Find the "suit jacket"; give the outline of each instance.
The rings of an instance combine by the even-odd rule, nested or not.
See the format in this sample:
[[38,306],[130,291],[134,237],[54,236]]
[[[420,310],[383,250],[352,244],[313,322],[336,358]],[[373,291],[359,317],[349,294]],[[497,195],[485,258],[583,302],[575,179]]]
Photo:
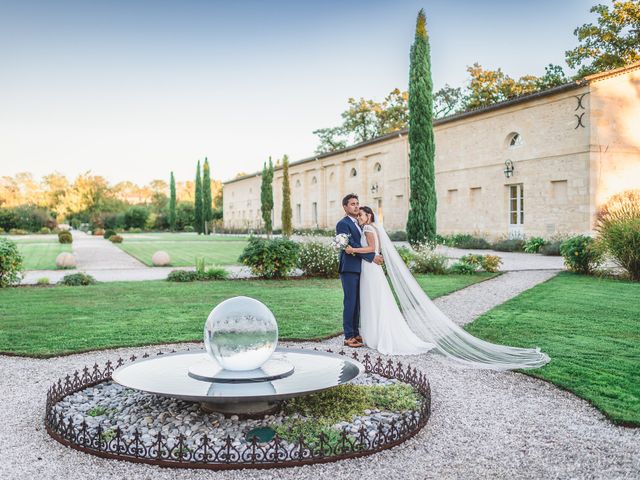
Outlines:
[[[349,255],[342,251],[341,250],[339,262],[339,273],[349,272],[360,273],[361,271],[361,262],[363,259],[371,263],[375,257],[375,253]],[[355,248],[361,248],[361,231],[350,218],[350,217],[346,216],[338,222],[336,226],[336,230],[337,234],[345,234],[349,235],[349,245]]]

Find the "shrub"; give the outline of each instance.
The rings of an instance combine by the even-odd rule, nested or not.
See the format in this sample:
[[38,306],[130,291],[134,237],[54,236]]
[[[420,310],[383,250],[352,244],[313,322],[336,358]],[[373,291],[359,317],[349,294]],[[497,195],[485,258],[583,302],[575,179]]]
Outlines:
[[47,227],[42,227],[39,231],[40,234],[49,234],[51,233],[51,229]]
[[298,266],[306,276],[314,277],[335,278],[339,276],[339,258],[335,251],[330,245],[317,241],[312,241],[300,244],[298,260]]
[[405,231],[393,231],[388,233],[389,238],[393,241],[407,241],[407,235]]
[[597,248],[592,238],[584,235],[578,235],[564,241],[560,248],[561,253],[564,259],[564,262],[568,269],[575,272],[585,274],[590,274],[600,264],[602,256],[602,252]]
[[106,229],[103,235],[104,240],[105,239],[109,239],[113,236],[117,234],[116,233],[115,231],[111,229]]
[[29,233],[29,232],[23,229],[15,228],[13,228],[9,230],[9,235],[28,235]]
[[539,253],[540,250],[546,243],[544,239],[540,237],[532,237],[525,242],[524,247],[524,251],[527,253]]
[[412,269],[414,273],[424,274],[428,273],[439,274],[446,274],[448,261],[446,256],[437,253],[427,246],[423,246],[417,248],[413,258]]
[[23,259],[15,242],[5,238],[0,238],[0,288],[3,288],[19,282],[21,278]]
[[64,276],[58,283],[63,285],[70,286],[84,286],[91,285],[97,283],[95,279],[92,276],[85,273],[75,273]]
[[449,268],[449,272],[455,274],[464,274],[468,275],[476,273],[477,270],[475,266],[465,263],[458,261]]
[[143,230],[140,228],[135,227],[133,228],[128,229],[128,233],[139,234],[137,233],[142,233]]
[[202,280],[224,280],[228,278],[228,272],[225,268],[221,267],[209,267],[204,273]]
[[105,232],[105,230],[101,228],[95,228],[92,233],[92,235],[97,236],[103,236]]
[[492,245],[492,249],[498,251],[510,252],[514,252],[523,251],[524,246],[525,242],[521,239],[505,239],[497,242]]
[[411,249],[407,247],[401,246],[403,247],[396,247],[396,249],[399,255],[407,266],[411,265],[415,257],[415,252]]
[[185,225],[183,229],[184,232],[191,233],[195,231],[194,227],[191,225]]
[[560,247],[563,241],[561,240],[555,240],[544,244],[540,248],[538,252],[543,255],[550,256],[559,256],[561,255],[560,251]]
[[18,216],[13,209],[4,208],[0,208],[0,226],[4,231],[8,231],[15,228],[18,228],[19,220]]
[[487,272],[494,273],[499,271],[499,267],[502,263],[502,259],[498,256],[492,255],[484,255],[481,264],[482,269]]
[[458,237],[459,238],[454,237],[454,245],[456,248],[469,249],[489,249],[491,246],[489,242],[482,238],[469,235],[462,235]]
[[179,270],[173,270],[168,274],[167,279],[168,281],[177,282],[192,282],[198,279],[198,275],[195,271]]
[[0,235],[5,233],[5,232],[4,228],[0,227]]
[[58,234],[58,239],[59,243],[64,244],[71,244],[73,240],[72,234],[68,231],[60,231]]
[[238,259],[243,264],[250,267],[253,274],[264,278],[281,278],[289,274],[297,266],[297,257],[299,248],[298,244],[286,238],[270,239],[264,239],[256,237],[251,237],[247,246]]
[[108,240],[115,244],[115,243],[119,243],[118,244],[123,242],[123,237],[119,235],[115,234],[116,235],[111,235]]
[[622,192],[612,197],[598,212],[596,227],[604,250],[611,255],[617,264],[626,270],[632,280],[640,281],[640,190]]
[[130,229],[134,228],[138,228],[143,229],[146,223],[149,216],[149,211],[146,207],[140,206],[133,206],[126,211],[124,215],[124,223],[126,228]]
[[14,227],[32,232],[38,232],[43,227],[54,227],[56,224],[49,210],[45,208],[32,205],[22,205],[12,209],[15,215],[16,223]]
[[42,277],[37,279],[37,285],[49,285],[49,278],[45,277]]

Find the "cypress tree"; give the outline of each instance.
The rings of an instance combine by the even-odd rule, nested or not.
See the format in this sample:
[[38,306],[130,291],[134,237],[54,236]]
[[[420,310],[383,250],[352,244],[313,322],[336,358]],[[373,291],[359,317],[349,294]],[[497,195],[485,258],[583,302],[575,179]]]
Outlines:
[[200,161],[198,161],[195,182],[194,214],[195,222],[194,227],[195,231],[199,234],[203,234],[203,199],[201,173],[200,165]]
[[272,182],[273,178],[273,165],[270,157],[268,167],[266,161],[263,166],[261,188],[261,212],[266,232],[269,237],[272,233],[272,220],[273,198]]
[[435,187],[435,171],[434,162],[435,148],[433,128],[433,87],[430,62],[430,48],[426,28],[426,17],[423,9],[418,13],[414,43],[411,48],[410,59],[409,101],[409,132],[408,136],[410,148],[410,208],[406,227],[408,240],[413,245],[427,241],[434,241],[436,236],[436,211],[437,203]]
[[205,156],[205,160],[203,168],[203,178],[202,182],[203,190],[203,230],[205,234],[209,235],[209,224],[212,219],[212,200],[211,191],[210,168],[209,163],[207,158]]
[[288,156],[284,154],[283,161],[283,185],[282,208],[282,213],[281,217],[282,223],[282,234],[287,237],[291,235],[293,230],[292,227],[292,219],[291,194],[289,182],[289,165]]
[[170,230],[175,232],[176,224],[176,190],[174,174],[175,173],[171,172],[170,181],[170,192],[169,215],[169,219],[168,217],[169,222]]

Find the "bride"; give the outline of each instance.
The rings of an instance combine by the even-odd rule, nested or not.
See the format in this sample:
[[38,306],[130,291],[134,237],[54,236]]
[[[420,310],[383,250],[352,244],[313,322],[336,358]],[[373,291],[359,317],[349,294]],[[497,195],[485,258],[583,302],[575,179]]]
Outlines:
[[[380,224],[375,223],[375,216],[371,208],[364,206],[360,208],[358,219],[364,233],[362,248],[347,247],[344,253],[382,253],[391,285],[391,287],[381,266],[371,262],[363,262],[360,283],[360,330],[365,344],[384,354],[420,354],[432,349],[459,363],[469,367],[494,369],[498,370],[541,367],[549,361],[549,357],[538,349],[512,347],[493,344],[474,337],[458,326],[433,304],[414,278],[397,252],[390,239]],[[394,296],[394,292],[398,299],[399,307]]]

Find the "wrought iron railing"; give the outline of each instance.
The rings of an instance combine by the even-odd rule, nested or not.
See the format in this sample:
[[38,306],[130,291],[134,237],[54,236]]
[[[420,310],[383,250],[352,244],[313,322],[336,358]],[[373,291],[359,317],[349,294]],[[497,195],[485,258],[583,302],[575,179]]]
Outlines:
[[[169,467],[220,469],[257,468],[276,468],[337,461],[343,459],[373,454],[400,444],[416,434],[428,421],[431,411],[431,396],[429,383],[425,375],[411,366],[378,357],[374,360],[366,353],[361,360],[356,352],[351,356],[363,364],[366,372],[401,381],[412,386],[421,396],[418,408],[389,423],[386,428],[379,424],[376,434],[372,437],[364,425],[355,435],[345,427],[337,439],[332,441],[322,432],[313,443],[302,436],[294,443],[285,441],[276,435],[271,441],[262,444],[256,437],[240,448],[234,445],[234,439],[227,436],[221,445],[205,434],[200,437],[195,448],[187,445],[185,436],[170,437],[158,432],[151,444],[141,441],[142,434],[136,429],[131,436],[123,434],[120,428],[106,432],[100,425],[94,430],[89,428],[85,422],[77,425],[62,413],[56,413],[56,404],[69,395],[111,379],[114,370],[125,364],[125,360],[119,359],[114,363],[108,361],[102,369],[96,364],[91,368],[85,367],[81,373],[77,371],[53,384],[48,391],[46,403],[45,424],[47,431],[57,441],[74,449],[102,457],[152,464]],[[129,360],[133,362],[138,358],[132,355]],[[144,354],[141,358],[147,358],[150,354]]]

